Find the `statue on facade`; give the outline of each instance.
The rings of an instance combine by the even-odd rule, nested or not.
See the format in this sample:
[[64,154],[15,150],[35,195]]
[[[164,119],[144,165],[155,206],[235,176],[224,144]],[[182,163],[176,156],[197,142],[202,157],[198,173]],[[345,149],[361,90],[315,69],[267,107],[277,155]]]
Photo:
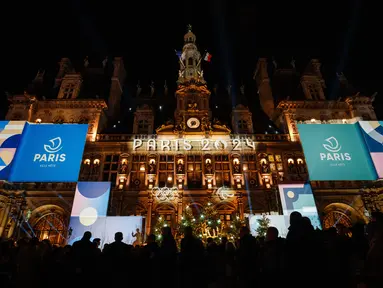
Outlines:
[[150,161],[149,166],[149,173],[147,174],[156,174],[156,166],[155,161],[151,160],[153,161]]
[[99,174],[100,166],[99,162],[94,162],[96,163],[93,163],[92,175],[97,175]]
[[211,161],[209,158],[206,162],[205,167],[205,173],[208,174],[213,174],[213,167],[211,163]]
[[193,111],[197,110],[198,105],[195,101],[194,103],[189,103],[188,106],[188,110],[193,110]]
[[298,173],[302,174],[306,174],[307,172],[306,166],[303,162],[303,161],[299,162],[298,163],[298,168],[297,166],[298,172]]
[[235,174],[239,174],[240,172],[240,167],[239,163],[234,163],[233,166],[233,170]]
[[201,129],[202,131],[206,131],[208,132],[212,130],[212,128],[210,122],[207,117],[203,117],[201,120]]
[[179,161],[177,167],[177,174],[184,174],[184,166],[182,161]]
[[90,163],[85,163],[81,166],[81,170],[80,175],[85,176],[89,175],[90,174],[91,166],[90,168]]
[[132,232],[132,237],[135,237],[136,238],[134,242],[132,243],[133,247],[140,246],[141,246],[142,242],[142,234],[139,229],[140,228],[137,228],[135,233]]
[[127,163],[125,162],[124,161],[120,167],[119,174],[127,174]]
[[296,168],[293,162],[289,162],[288,165],[288,170],[290,174],[295,174],[296,172]]
[[264,173],[268,173],[270,172],[269,165],[268,166],[267,162],[262,162],[261,165],[261,172]]

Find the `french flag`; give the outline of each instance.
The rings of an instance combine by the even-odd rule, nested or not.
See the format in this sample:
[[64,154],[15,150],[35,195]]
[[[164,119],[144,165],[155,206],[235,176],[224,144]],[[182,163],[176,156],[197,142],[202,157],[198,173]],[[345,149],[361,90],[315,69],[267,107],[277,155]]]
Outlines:
[[211,61],[212,55],[210,53],[206,52],[204,59],[205,61],[210,62]]

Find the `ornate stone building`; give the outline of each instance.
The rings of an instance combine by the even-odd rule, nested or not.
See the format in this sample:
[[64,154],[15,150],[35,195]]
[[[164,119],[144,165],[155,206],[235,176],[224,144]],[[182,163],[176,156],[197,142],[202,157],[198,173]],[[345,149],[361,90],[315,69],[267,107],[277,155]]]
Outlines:
[[[125,107],[121,109],[126,72],[122,58],[117,57],[110,61],[104,60],[102,67],[92,67],[88,62],[77,70],[68,58],[62,58],[52,87],[44,90],[45,75],[41,70],[23,95],[9,95],[10,104],[6,119],[45,123],[90,123],[79,181],[109,181],[113,184],[109,208],[109,215],[142,215],[146,217],[145,224],[146,234],[151,231],[158,216],[164,216],[171,226],[179,221],[183,210],[188,206],[196,210],[208,202],[214,204],[223,222],[229,223],[236,216],[243,218],[250,214],[263,213],[280,213],[279,198],[276,185],[283,183],[301,183],[309,178],[296,126],[296,122],[323,123],[345,123],[365,119],[377,119],[372,105],[374,99],[354,91],[343,75],[338,75],[340,86],[338,101],[326,101],[326,86],[322,76],[319,61],[312,59],[301,74],[293,63],[283,68],[264,58],[259,59],[254,76],[257,92],[246,97],[259,100],[261,110],[253,111],[244,103],[235,104],[226,124],[212,116],[224,113],[216,104],[218,98],[217,89],[209,90],[203,74],[201,62],[203,58],[197,48],[195,34],[189,29],[184,38],[175,98],[168,98],[168,88],[165,82],[161,101],[167,105],[157,103],[155,87],[152,82],[147,96],[138,83],[135,101],[137,108]],[[0,235],[10,237],[33,231],[39,238],[47,238],[56,243],[63,243],[67,235],[69,218],[76,183],[2,183],[0,189]],[[338,222],[348,225],[358,221],[367,221],[366,212],[382,208],[381,188],[379,182],[341,182],[311,182],[324,227],[328,228]],[[130,133],[116,133],[121,118],[130,113],[127,125],[132,126]],[[161,119],[161,111],[171,107],[170,99],[175,100],[174,118],[169,120]],[[254,129],[260,125],[256,122],[264,122],[267,127],[260,133]],[[254,121],[260,115],[264,115],[263,121]],[[244,96],[244,86],[241,86],[239,95]],[[53,97],[45,98],[47,90]],[[231,96],[231,84],[226,91]],[[158,126],[157,119],[163,122]]]

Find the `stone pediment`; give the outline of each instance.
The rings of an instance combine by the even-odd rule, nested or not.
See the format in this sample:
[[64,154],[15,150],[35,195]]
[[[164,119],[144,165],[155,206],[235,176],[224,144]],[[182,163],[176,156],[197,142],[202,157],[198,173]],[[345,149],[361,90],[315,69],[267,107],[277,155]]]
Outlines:
[[226,134],[226,133],[229,134],[231,133],[231,129],[230,129],[225,125],[217,124],[213,124],[212,126],[213,128],[213,132],[212,130],[213,134],[215,132],[219,132],[223,133],[222,132]]
[[164,124],[162,125],[156,129],[156,133],[159,134],[173,134],[174,129],[174,125],[172,124],[166,125]]
[[210,95],[211,93],[208,89],[206,85],[200,82],[194,81],[190,81],[186,83],[184,83],[179,85],[176,92],[177,95],[183,95],[193,93],[197,93],[201,94]]

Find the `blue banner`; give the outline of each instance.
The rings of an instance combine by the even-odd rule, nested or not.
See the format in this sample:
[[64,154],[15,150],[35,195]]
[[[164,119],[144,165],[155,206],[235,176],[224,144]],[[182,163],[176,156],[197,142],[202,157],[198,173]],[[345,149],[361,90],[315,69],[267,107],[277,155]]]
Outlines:
[[321,228],[321,224],[316,205],[310,184],[304,183],[300,184],[282,184],[278,185],[283,212],[283,215],[288,216],[294,211],[296,211],[309,218],[314,228]]
[[8,180],[13,161],[22,136],[22,134],[26,121],[0,121],[0,180]]
[[383,178],[383,121],[359,121],[359,124],[362,130],[363,135],[368,149],[376,170],[379,178]]
[[77,182],[88,129],[88,124],[33,124],[27,123],[24,129],[22,139],[16,154],[9,178],[10,182]]
[[348,181],[377,180],[377,175],[358,124],[297,124],[309,172],[310,181]]

